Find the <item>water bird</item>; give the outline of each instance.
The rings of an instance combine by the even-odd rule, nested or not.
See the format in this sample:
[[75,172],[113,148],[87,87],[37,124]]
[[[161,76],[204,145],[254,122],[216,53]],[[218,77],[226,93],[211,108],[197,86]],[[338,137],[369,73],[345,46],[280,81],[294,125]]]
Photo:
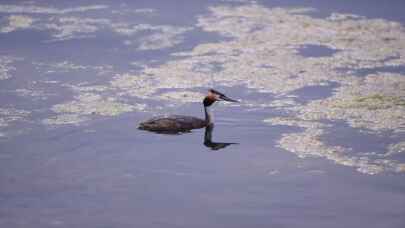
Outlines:
[[210,109],[211,105],[218,101],[239,102],[235,100],[228,97],[224,94],[213,89],[209,89],[207,96],[203,100],[203,104],[205,116],[204,120],[196,117],[179,115],[162,116],[156,117],[140,123],[138,129],[150,131],[160,133],[172,133],[174,134],[184,132],[188,132],[193,129],[197,129],[206,127],[214,123],[213,122],[212,115]]

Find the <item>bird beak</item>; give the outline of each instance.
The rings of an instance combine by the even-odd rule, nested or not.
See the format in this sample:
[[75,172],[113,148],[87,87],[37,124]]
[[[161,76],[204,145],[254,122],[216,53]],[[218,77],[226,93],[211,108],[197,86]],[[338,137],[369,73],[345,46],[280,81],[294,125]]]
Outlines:
[[239,101],[232,99],[222,94],[221,96],[220,94],[220,98],[219,96],[220,100],[222,100],[230,102],[239,102]]

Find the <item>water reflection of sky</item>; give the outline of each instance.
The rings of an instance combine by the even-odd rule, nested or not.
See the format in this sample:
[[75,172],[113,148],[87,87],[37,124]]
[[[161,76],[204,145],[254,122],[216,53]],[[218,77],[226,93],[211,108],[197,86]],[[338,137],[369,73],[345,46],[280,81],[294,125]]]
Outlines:
[[[345,227],[402,227],[405,201],[403,178],[405,170],[405,119],[405,32],[402,0],[381,5],[378,1],[358,1],[347,4],[337,1],[224,1],[104,1],[57,2],[49,1],[24,2],[4,1],[0,4],[0,186],[0,226],[11,227],[119,227],[123,226],[156,227],[296,227],[300,226]],[[138,122],[155,115],[173,113],[202,116],[200,99],[211,86],[242,101],[237,105],[215,105],[215,125],[211,142],[238,142],[218,151],[204,145],[204,129],[178,136],[152,134],[135,129]]]

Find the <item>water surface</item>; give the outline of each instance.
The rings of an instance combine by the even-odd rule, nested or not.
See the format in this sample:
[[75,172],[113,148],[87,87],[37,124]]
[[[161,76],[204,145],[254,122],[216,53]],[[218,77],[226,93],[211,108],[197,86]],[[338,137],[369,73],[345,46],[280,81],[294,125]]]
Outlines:
[[[405,156],[405,123],[403,117],[405,113],[405,32],[402,0],[382,5],[376,1],[357,1],[353,3],[314,1],[175,1],[97,1],[55,2],[46,0],[33,2],[2,1],[0,8],[0,227],[300,227],[403,227],[405,223]],[[156,134],[136,129],[138,123],[153,116],[164,114],[184,114],[203,117],[201,98],[212,87],[242,102],[238,104],[215,104],[212,142],[234,143],[216,151],[204,144],[204,128],[179,135]]]

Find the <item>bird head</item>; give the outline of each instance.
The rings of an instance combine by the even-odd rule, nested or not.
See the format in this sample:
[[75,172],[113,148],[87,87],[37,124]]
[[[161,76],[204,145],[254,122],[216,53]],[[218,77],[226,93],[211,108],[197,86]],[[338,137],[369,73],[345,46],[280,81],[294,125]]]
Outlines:
[[214,102],[219,101],[237,102],[239,101],[232,99],[228,97],[224,94],[213,89],[211,89],[208,91],[208,95],[204,98],[203,105],[207,107],[213,104]]

